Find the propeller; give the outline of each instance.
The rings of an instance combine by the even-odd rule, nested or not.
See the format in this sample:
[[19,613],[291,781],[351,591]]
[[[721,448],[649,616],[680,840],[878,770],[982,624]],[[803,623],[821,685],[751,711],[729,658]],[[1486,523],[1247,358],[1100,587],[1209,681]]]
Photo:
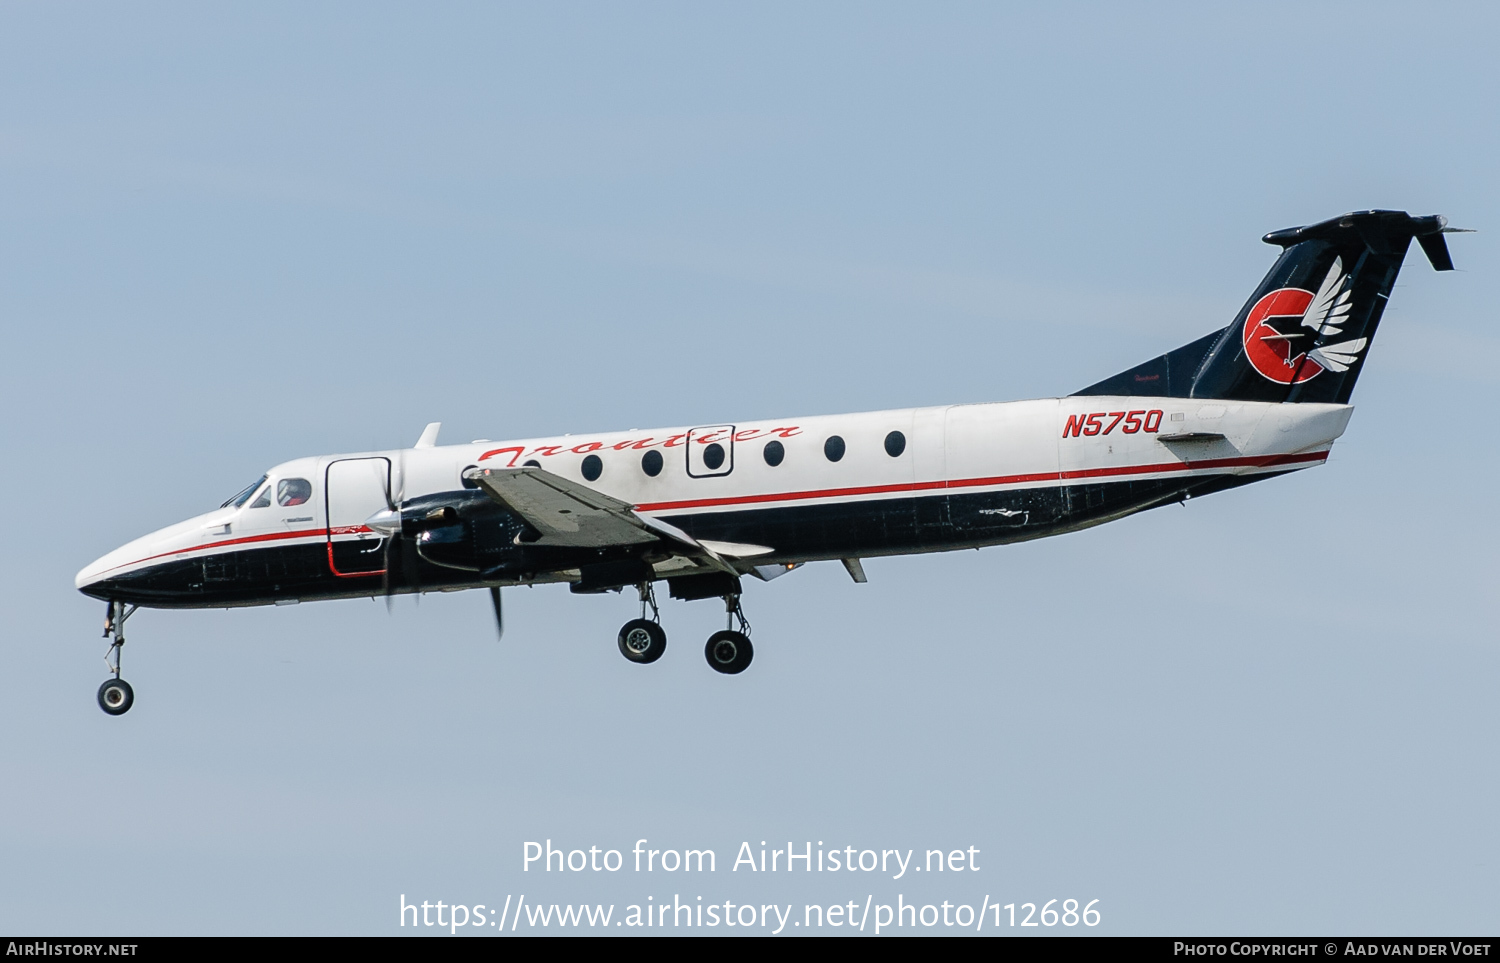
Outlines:
[[[388,613],[392,611],[395,582],[392,578],[394,551],[398,543],[402,543],[402,569],[405,570],[405,540],[402,536],[402,525],[400,505],[404,499],[404,449],[398,452],[396,462],[387,476],[384,491],[387,508],[366,524],[385,536],[382,567],[382,589]],[[399,487],[393,491],[393,479]]]
[[504,625],[501,588],[498,586],[490,586],[489,590],[491,598],[496,622],[497,632],[497,638],[503,639],[504,629]]
[[[382,553],[382,589],[388,612],[393,608],[393,598],[398,581],[392,577],[395,565],[399,561],[399,573],[412,572],[414,580],[421,570],[415,559],[415,548],[404,535],[401,504],[404,500],[405,471],[403,450],[398,451],[396,460],[387,474],[383,491],[386,508],[365,521],[366,526],[384,536],[385,542]],[[396,551],[399,544],[399,557]]]
[[[387,475],[383,491],[386,507],[366,520],[366,526],[384,536],[382,576],[382,589],[388,612],[393,609],[393,598],[402,576],[409,573],[413,587],[420,593],[421,557],[417,541],[425,531],[453,524],[461,520],[455,507],[443,505],[423,511],[416,509],[403,514],[406,475],[405,466],[405,449],[400,449]],[[492,584],[490,591],[498,637],[503,637],[504,623],[501,590]],[[425,429],[415,448],[434,447],[439,425],[433,422]]]
[[[401,574],[410,571],[414,587],[420,596],[420,561],[415,544],[405,536],[401,507],[403,502],[406,477],[405,464],[405,449],[401,449],[385,480],[384,491],[386,510],[377,514],[366,522],[367,526],[385,536],[382,571],[382,588],[388,612],[392,610],[395,585],[392,578],[394,551],[399,542],[400,548],[399,560]],[[435,448],[441,424],[435,422],[427,424],[413,449]],[[418,524],[446,524],[456,519],[456,515],[450,508],[435,512],[429,512]],[[393,492],[392,471],[396,480],[396,487]]]
[[421,512],[403,511],[405,473],[404,452],[397,455],[397,463],[392,466],[397,483],[393,488],[388,477],[385,493],[387,507],[366,520],[366,526],[386,537],[383,553],[382,590],[389,611],[393,606],[393,597],[403,577],[409,576],[413,588],[420,594],[421,558],[416,540],[427,530],[453,524],[459,521],[458,511],[450,506],[440,506]]

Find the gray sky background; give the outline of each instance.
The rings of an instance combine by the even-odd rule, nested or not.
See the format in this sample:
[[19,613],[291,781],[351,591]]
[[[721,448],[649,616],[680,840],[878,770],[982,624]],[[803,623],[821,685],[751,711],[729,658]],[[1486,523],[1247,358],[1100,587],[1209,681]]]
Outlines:
[[[0,931],[87,933],[397,933],[397,895],[450,902],[689,900],[749,902],[1100,900],[1104,933],[1494,933],[1497,860],[1496,427],[1497,19],[1486,5],[1051,6],[1046,12],[983,5],[523,6],[26,4],[0,8],[0,268],[7,543],[0,574]],[[700,649],[723,615],[713,601],[667,604],[668,655],[649,669],[625,663],[613,639],[632,597],[573,597],[560,587],[510,591],[508,636],[496,643],[483,594],[267,609],[137,614],[124,661],[138,704],[119,720],[98,711],[102,607],[72,589],[76,570],[125,540],[214,506],[275,462],[302,455],[411,444],[430,420],[452,441],[1064,394],[1227,323],[1274,258],[1260,234],[1369,206],[1441,213],[1482,233],[1450,239],[1458,272],[1438,276],[1412,254],[1355,397],[1357,413],[1326,467],[1039,544],[869,563],[867,586],[828,563],[749,590],[757,663],[737,679],[711,673]],[[979,848],[981,871],[963,877],[729,873],[741,840],[864,848]],[[722,863],[714,876],[522,873],[521,842],[549,838],[566,847],[714,847]]]

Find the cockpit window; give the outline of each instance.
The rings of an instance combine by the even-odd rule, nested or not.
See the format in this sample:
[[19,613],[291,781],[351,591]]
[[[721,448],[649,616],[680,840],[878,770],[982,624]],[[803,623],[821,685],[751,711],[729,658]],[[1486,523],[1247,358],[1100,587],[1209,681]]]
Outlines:
[[268,478],[268,476],[263,475],[251,485],[247,487],[239,493],[221,504],[220,508],[232,506],[238,508],[243,506]]
[[269,507],[270,503],[270,485],[263,488],[255,499],[249,506],[252,509]]
[[300,478],[281,479],[277,484],[277,498],[279,506],[288,507],[302,505],[308,501],[312,492],[312,486],[308,480]]

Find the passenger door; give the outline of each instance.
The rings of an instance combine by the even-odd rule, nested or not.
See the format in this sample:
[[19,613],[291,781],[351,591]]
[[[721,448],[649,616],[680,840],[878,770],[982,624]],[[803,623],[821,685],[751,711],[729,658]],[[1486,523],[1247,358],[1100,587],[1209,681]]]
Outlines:
[[369,517],[387,508],[387,495],[391,481],[389,459],[382,457],[369,457],[337,460],[329,464],[325,473],[325,482],[329,567],[334,575],[344,577],[384,574],[384,538],[363,524]]

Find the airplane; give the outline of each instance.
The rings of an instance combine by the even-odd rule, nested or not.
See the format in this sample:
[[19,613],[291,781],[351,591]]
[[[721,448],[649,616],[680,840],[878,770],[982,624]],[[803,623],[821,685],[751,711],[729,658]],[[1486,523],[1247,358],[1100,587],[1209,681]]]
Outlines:
[[503,633],[502,587],[565,582],[575,594],[636,589],[642,610],[617,633],[618,650],[632,663],[653,664],[667,648],[655,588],[663,580],[672,599],[723,599],[727,626],[706,639],[705,659],[720,674],[744,672],[755,655],[741,601],[746,577],[770,582],[809,562],[840,560],[855,582],[865,582],[864,558],[995,546],[1072,532],[1141,512],[1323,464],[1351,418],[1350,398],[1410,242],[1415,238],[1436,271],[1454,269],[1443,234],[1457,231],[1441,216],[1371,209],[1263,236],[1282,252],[1230,325],[1065,397],[438,446],[439,423],[429,424],[411,449],[304,457],[275,466],[216,509],[139,538],[90,563],[75,577],[78,590],[107,604],[108,672],[96,696],[103,712],[120,716],[132,707],[135,693],[119,672],[126,620],[140,608],[236,607],[470,589],[489,591],[498,632]]

